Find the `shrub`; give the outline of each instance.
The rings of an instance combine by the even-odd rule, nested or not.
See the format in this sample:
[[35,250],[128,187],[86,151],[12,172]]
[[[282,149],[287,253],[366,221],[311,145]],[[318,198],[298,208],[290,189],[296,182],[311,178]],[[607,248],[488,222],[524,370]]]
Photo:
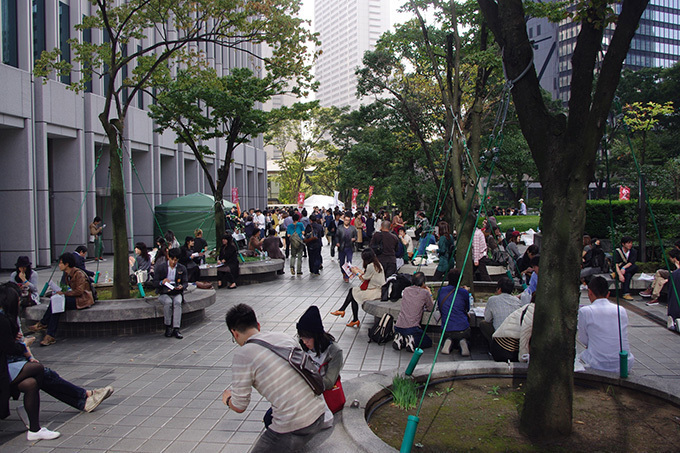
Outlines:
[[416,407],[418,398],[417,384],[413,379],[406,377],[402,377],[397,375],[393,379],[391,391],[393,398],[393,403],[400,408],[406,410]]

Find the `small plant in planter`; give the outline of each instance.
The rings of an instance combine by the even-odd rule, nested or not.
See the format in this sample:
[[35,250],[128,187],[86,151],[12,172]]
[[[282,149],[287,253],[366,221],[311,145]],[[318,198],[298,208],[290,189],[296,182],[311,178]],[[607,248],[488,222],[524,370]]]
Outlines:
[[395,376],[393,379],[391,391],[393,399],[393,404],[401,409],[408,410],[416,407],[418,398],[417,383],[412,379],[407,377]]

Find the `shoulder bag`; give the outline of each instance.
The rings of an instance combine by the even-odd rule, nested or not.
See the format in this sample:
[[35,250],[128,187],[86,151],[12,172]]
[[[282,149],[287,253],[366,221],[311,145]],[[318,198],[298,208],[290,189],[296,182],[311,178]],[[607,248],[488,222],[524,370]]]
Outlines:
[[321,395],[324,391],[323,380],[316,365],[300,347],[291,347],[293,348],[275,346],[265,341],[258,339],[249,339],[245,343],[253,343],[264,347],[270,350],[288,362],[291,366],[305,381],[313,391],[315,395]]

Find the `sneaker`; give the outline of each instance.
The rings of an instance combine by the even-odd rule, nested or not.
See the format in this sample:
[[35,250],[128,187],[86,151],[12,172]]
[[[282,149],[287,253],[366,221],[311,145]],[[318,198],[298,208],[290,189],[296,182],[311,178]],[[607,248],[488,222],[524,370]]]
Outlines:
[[402,335],[399,332],[395,333],[394,338],[392,344],[393,349],[400,351],[404,346],[404,339]]
[[447,338],[444,342],[441,351],[442,354],[450,354],[451,349],[452,345],[452,340],[449,338]]
[[467,341],[466,339],[461,339],[459,342],[460,347],[462,356],[466,357],[470,356],[470,353]]
[[60,433],[55,431],[51,431],[43,427],[39,431],[35,432],[29,430],[27,433],[27,441],[48,440],[55,439],[59,437]]
[[650,298],[652,295],[652,291],[651,287],[646,290],[639,293],[640,296],[646,298]]
[[26,411],[23,405],[21,405],[16,408],[17,413],[19,417],[25,425],[28,430],[30,427],[30,422]]
[[654,306],[659,305],[659,303],[658,299],[654,299],[645,303],[645,305],[650,306]]
[[667,319],[667,328],[670,330],[675,331],[676,329],[675,323],[674,319],[670,316],[668,316]]
[[622,297],[623,299],[631,301],[635,299],[629,294],[624,294]]
[[415,340],[413,335],[407,335],[405,339],[405,349],[409,352],[413,353],[415,350]]
[[106,397],[107,392],[106,388],[100,388],[92,391],[92,393],[86,400],[85,406],[83,410],[88,413],[92,411],[97,408]]

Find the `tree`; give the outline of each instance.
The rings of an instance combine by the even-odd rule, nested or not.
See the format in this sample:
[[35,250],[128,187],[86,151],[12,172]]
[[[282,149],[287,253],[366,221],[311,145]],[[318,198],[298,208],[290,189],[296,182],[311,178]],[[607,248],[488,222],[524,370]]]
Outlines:
[[335,148],[331,140],[330,131],[332,126],[339,116],[341,110],[336,107],[324,108],[314,106],[309,111],[289,119],[281,119],[272,126],[265,135],[265,142],[274,146],[281,152],[281,157],[278,162],[282,171],[278,177],[281,188],[281,203],[295,203],[299,192],[305,192],[312,188],[311,179],[307,180],[307,172],[311,170],[327,155],[333,153]]
[[[303,21],[294,17],[299,10],[300,0],[161,0],[128,0],[124,2],[114,2],[103,0],[90,0],[95,14],[84,17],[82,23],[76,26],[76,30],[102,30],[103,38],[101,45],[85,41],[81,34],[69,41],[77,68],[64,61],[59,61],[59,49],[44,53],[36,64],[35,73],[45,78],[54,70],[61,74],[80,69],[81,77],[69,86],[75,90],[83,90],[92,77],[104,78],[105,84],[104,105],[99,117],[109,142],[110,163],[119,162],[128,109],[139,92],[167,82],[171,75],[170,64],[190,63],[202,55],[197,46],[208,43],[245,53],[266,65],[270,75],[276,79],[282,76],[296,79],[296,92],[304,91],[311,79],[306,62],[306,43],[315,39],[303,26]],[[114,263],[113,298],[129,298],[128,269],[128,239],[123,175],[119,165],[111,165],[111,193]],[[249,50],[249,44],[261,44],[268,44],[272,49],[272,56],[266,60]]]
[[[425,172],[439,185],[443,179],[448,192],[443,213],[456,227],[459,243],[467,244],[472,237],[475,215],[470,209],[476,196],[481,174],[475,173],[474,168],[480,168],[482,123],[490,112],[490,107],[497,99],[498,91],[489,87],[497,60],[488,45],[488,30],[473,2],[411,0],[402,8],[414,13],[416,19],[399,27],[395,33],[383,35],[374,52],[365,54],[364,61],[365,68],[359,70],[358,92],[362,95],[377,95],[377,102],[381,102],[402,114],[417,140],[426,160]],[[422,13],[427,8],[433,13],[437,27],[427,24]],[[457,263],[464,263],[466,247],[458,247],[456,257]],[[465,267],[465,281],[472,283],[472,265]],[[410,73],[402,60],[406,60],[415,69]],[[450,154],[443,151],[450,147]]]
[[[648,0],[623,0],[617,17],[608,1],[598,0],[577,3],[575,9],[569,10],[581,25],[572,59],[571,94],[566,115],[550,113],[543,100],[533,62],[533,52],[527,33],[525,20],[526,16],[522,0],[477,0],[502,52],[507,77],[513,81],[512,95],[521,127],[537,166],[543,190],[543,238],[541,255],[541,277],[538,284],[530,366],[520,424],[522,430],[530,435],[545,438],[570,434],[572,427],[573,371],[582,237],[585,219],[585,202],[588,185],[593,177],[596,156],[621,72],[622,66],[641,16],[647,5]],[[604,31],[615,18],[616,24],[596,79],[596,63],[602,50]],[[530,70],[524,73],[529,64]]]
[[[159,89],[155,105],[150,106],[149,116],[156,121],[158,133],[170,129],[176,133],[176,143],[186,144],[192,151],[205,175],[215,200],[215,216],[216,244],[221,244],[221,238],[225,231],[225,217],[222,202],[224,188],[227,182],[233,154],[236,147],[249,141],[253,137],[266,131],[272,114],[256,108],[256,104],[265,102],[282,90],[282,82],[277,82],[268,77],[261,78],[254,76],[251,70],[244,68],[234,68],[228,76],[218,77],[215,70],[196,65],[179,71],[176,78]],[[215,154],[203,141],[226,137],[226,148],[224,158],[217,171],[217,180],[215,181],[205,160],[205,156]]]
[[635,102],[624,107],[624,121],[629,128],[633,133],[640,132],[642,136],[642,146],[640,150],[640,164],[644,166],[647,147],[647,133],[655,127],[659,122],[659,117],[671,115],[674,111],[672,102],[670,101],[663,104],[649,101],[645,104],[641,102]]

